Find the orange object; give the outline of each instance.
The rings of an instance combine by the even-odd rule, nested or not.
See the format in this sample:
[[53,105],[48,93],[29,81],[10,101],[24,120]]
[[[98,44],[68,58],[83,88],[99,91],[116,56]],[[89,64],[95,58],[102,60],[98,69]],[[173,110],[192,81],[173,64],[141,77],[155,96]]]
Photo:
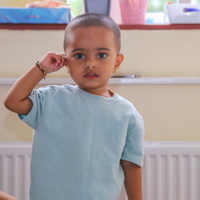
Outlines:
[[173,2],[167,2],[167,4],[173,4]]
[[57,1],[52,1],[46,0],[44,1],[40,1],[29,3],[26,5],[26,8],[43,7],[54,8],[68,7],[68,9],[70,5],[63,2]]

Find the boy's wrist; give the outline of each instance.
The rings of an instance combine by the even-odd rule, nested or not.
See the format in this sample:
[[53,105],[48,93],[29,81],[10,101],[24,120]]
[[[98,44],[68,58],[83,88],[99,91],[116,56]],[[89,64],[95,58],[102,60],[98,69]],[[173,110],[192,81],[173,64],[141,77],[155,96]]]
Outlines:
[[36,65],[40,70],[43,74],[44,79],[46,79],[47,75],[45,71],[39,62],[38,60],[36,63]]
[[38,74],[34,74],[36,75],[33,77],[38,77],[40,80],[39,81],[43,79],[44,78],[44,74],[43,73],[37,65],[36,64],[32,67],[36,69],[31,73],[35,73],[34,71],[38,72],[36,73]]

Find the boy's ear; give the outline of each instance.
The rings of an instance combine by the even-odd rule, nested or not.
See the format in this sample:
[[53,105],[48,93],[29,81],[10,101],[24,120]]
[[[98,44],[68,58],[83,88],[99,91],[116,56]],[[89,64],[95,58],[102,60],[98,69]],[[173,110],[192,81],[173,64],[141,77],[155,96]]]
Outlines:
[[69,67],[66,65],[67,74],[68,73],[70,73]]
[[113,72],[116,73],[124,59],[124,55],[121,53],[117,55],[117,57],[115,65]]

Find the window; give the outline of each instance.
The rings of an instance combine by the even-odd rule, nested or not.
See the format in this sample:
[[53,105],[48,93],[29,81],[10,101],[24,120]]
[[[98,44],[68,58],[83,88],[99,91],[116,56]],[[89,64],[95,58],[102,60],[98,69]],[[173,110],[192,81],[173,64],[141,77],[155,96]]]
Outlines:
[[[149,24],[161,24],[168,23],[168,17],[167,15],[165,6],[167,2],[177,3],[180,1],[178,0],[148,0],[147,10],[146,15],[146,23]],[[200,3],[200,0],[191,0],[191,3]]]
[[[146,23],[149,24],[159,24],[168,23],[168,19],[165,6],[168,1],[169,1],[173,3],[176,3],[180,0],[148,0],[146,16]],[[83,0],[66,0],[66,2],[71,4],[71,8],[74,15],[75,16],[82,14],[84,5]],[[200,3],[200,0],[191,0],[191,3]],[[117,1],[119,0],[115,0],[113,1]]]
[[71,9],[74,15],[75,16],[79,15],[83,13],[83,0],[67,0],[65,1],[71,5]]
[[[165,7],[166,2],[168,1],[164,0],[148,0],[147,11],[148,12],[163,12]],[[170,2],[176,3],[176,0],[171,0]]]

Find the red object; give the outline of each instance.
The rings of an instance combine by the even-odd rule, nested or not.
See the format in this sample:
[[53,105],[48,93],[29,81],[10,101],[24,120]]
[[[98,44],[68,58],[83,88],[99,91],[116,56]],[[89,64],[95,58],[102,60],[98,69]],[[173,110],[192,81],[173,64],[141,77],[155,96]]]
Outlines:
[[52,1],[48,3],[44,6],[47,7],[59,7],[61,5],[57,2],[54,2]]
[[[139,25],[127,24],[119,24],[120,29],[123,30],[170,30],[175,29],[173,30],[196,29],[196,30],[200,29],[200,24],[175,24],[153,25],[143,24],[145,25],[137,24]],[[63,30],[66,28],[67,24],[8,24],[10,23],[6,24],[0,24],[0,29],[17,30]]]

